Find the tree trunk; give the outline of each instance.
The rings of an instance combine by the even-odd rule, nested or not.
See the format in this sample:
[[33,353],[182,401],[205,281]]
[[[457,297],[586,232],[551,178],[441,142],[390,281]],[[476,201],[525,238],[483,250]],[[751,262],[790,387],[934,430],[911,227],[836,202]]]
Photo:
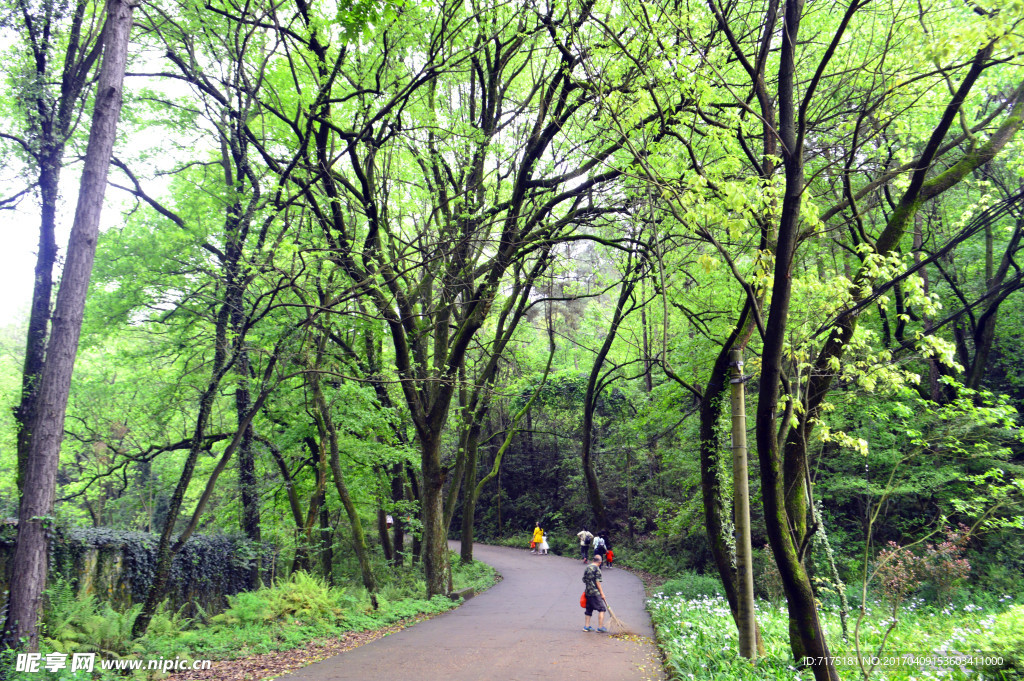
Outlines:
[[[393,512],[394,523],[393,530],[393,548],[394,552],[392,564],[396,567],[401,567],[404,563],[404,553],[405,547],[404,526],[401,513]],[[404,497],[404,475],[400,464],[395,463],[392,469],[391,480],[391,493],[392,501],[397,503],[403,501]]]
[[87,31],[83,42],[83,25],[92,18],[86,18],[87,9],[92,10],[84,0],[77,0],[70,15],[70,24],[61,27],[67,40],[56,99],[51,99],[46,85],[51,79],[51,51],[57,47],[55,28],[42,32],[26,30],[25,35],[34,56],[34,76],[38,89],[25,103],[28,108],[29,135],[36,138],[38,147],[38,181],[41,215],[38,247],[23,369],[21,399],[14,411],[17,434],[18,469],[17,482],[20,493],[25,472],[36,393],[45,358],[47,331],[49,325],[53,288],[53,270],[58,253],[55,235],[57,206],[60,196],[59,183],[67,140],[77,113],[82,91],[89,83],[89,75],[102,50],[102,37]]
[[583,422],[583,431],[581,459],[584,472],[588,500],[599,532],[608,529],[608,524],[601,495],[599,482],[595,471],[592,457],[593,435],[593,417],[596,406],[596,397],[590,394],[592,406],[585,408]]
[[319,515],[320,525],[320,549],[321,571],[328,585],[334,586],[333,565],[333,539],[334,533],[333,526],[331,522],[329,510],[326,505],[322,505]]
[[447,593],[449,564],[447,558],[447,539],[444,522],[444,511],[443,507],[445,474],[440,464],[440,432],[420,443],[423,453],[423,483],[421,491],[421,514],[423,526],[423,537],[422,558],[427,584],[427,598]]
[[[643,367],[645,392],[650,393],[653,391],[653,362],[648,332],[648,322],[646,312],[646,304],[641,306],[641,324],[642,334],[641,357]],[[647,301],[645,279],[641,281],[641,300]],[[630,519],[630,525],[632,528],[632,522]]]
[[[966,387],[973,390],[979,390],[988,364],[988,360],[994,341],[999,308],[1010,292],[1006,291],[990,298],[983,311],[978,317],[976,329],[974,333],[974,354],[969,366]],[[998,269],[994,273],[991,269],[991,254],[987,253],[986,259],[987,289],[989,293],[997,291],[1003,284],[1014,260],[1014,256],[1024,235],[1024,219],[1017,219],[1013,233],[1006,247]],[[987,225],[986,248],[991,251],[991,225]]]
[[465,475],[462,525],[460,555],[461,562],[467,564],[473,562],[473,546],[476,502],[478,497],[476,493],[478,470],[479,438],[478,436],[467,442],[467,455],[464,475]]
[[292,567],[293,572],[300,570],[311,571],[318,541],[315,541],[315,529],[316,521],[321,509],[325,504],[325,496],[328,464],[326,450],[322,443],[326,442],[327,436],[321,432],[321,442],[312,437],[305,438],[305,442],[316,463],[316,477],[315,486],[310,496],[306,517],[300,528],[300,532],[297,536],[296,549]]
[[[808,576],[801,562],[806,545],[806,503],[803,460],[787,450],[784,457],[778,434],[780,424],[777,413],[783,369],[783,354],[792,289],[791,272],[797,239],[801,200],[804,189],[804,163],[795,92],[796,42],[804,4],[802,0],[789,0],[785,3],[778,80],[779,135],[783,152],[785,187],[777,235],[770,310],[765,328],[755,433],[758,449],[767,534],[780,572],[789,607],[791,649],[796,660],[809,656],[821,661],[812,666],[816,681],[839,681],[824,638]],[[800,482],[787,490],[787,482],[798,478]]]
[[[237,363],[238,383],[235,393],[235,401],[237,420],[240,425],[245,422],[242,438],[238,450],[238,469],[240,494],[242,510],[241,519],[241,528],[248,539],[255,543],[261,542],[261,534],[259,504],[256,479],[255,460],[253,448],[253,430],[250,419],[246,419],[251,407],[251,394],[248,386],[250,368],[248,354],[245,349],[241,347]],[[250,571],[250,582],[255,589],[260,584],[260,561],[254,561]],[[238,330],[241,325],[234,326]]]
[[[713,366],[699,406],[700,424],[699,428],[701,472],[701,486],[706,532],[713,559],[719,574],[730,610],[738,631],[741,627],[740,602],[736,556],[730,536],[726,531],[725,518],[725,503],[719,470],[721,466],[721,446],[718,433],[718,423],[722,413],[730,350],[745,343],[752,334],[755,327],[753,314],[748,302],[735,329],[726,340]],[[762,636],[755,619],[756,651],[762,655],[765,650]]]
[[600,392],[603,386],[600,376],[604,364],[615,338],[619,326],[625,316],[625,307],[637,282],[632,273],[633,265],[631,256],[628,262],[612,321],[590,371],[584,401],[584,409],[582,429],[582,452],[581,456],[589,502],[599,531],[605,531],[609,529],[606,515],[600,492],[599,483],[593,465],[592,456],[594,417]]
[[53,140],[43,139],[44,151],[41,161],[39,180],[41,207],[41,220],[37,259],[35,270],[32,301],[27,335],[25,359],[23,369],[21,399],[14,413],[18,431],[17,447],[18,457],[17,481],[19,490],[23,490],[23,482],[27,465],[31,429],[30,424],[34,414],[38,384],[43,369],[53,284],[53,269],[57,256],[57,247],[55,239],[56,207],[59,196],[60,154],[55,152]]
[[749,503],[746,424],[744,396],[742,351],[734,347],[730,352],[731,382],[733,470],[734,482],[734,522],[736,537],[737,588],[739,598],[737,619],[740,655],[754,660],[757,655],[757,625],[755,616]]
[[215,327],[215,347],[211,370],[211,376],[206,388],[200,397],[197,415],[189,450],[182,472],[168,507],[166,521],[162,529],[157,554],[153,580],[150,585],[143,607],[133,624],[132,633],[133,639],[144,635],[157,607],[163,598],[168,581],[175,551],[172,539],[183,502],[192,478],[197,460],[203,449],[205,432],[221,382],[233,363],[227,359],[227,335],[230,313],[229,306],[225,303],[220,307]]
[[40,377],[31,427],[16,545],[13,561],[8,616],[3,635],[3,647],[15,648],[23,644],[29,651],[38,649],[37,617],[46,580],[48,543],[47,528],[53,511],[58,463],[67,403],[96,246],[109,166],[122,102],[122,88],[134,6],[123,0],[108,0],[103,57],[75,217],[54,313],[52,334],[47,347],[46,362]]
[[394,551],[389,532],[386,518],[387,514],[383,508],[378,508],[377,513],[377,526],[378,534],[385,560],[388,563],[394,563]]
[[355,506],[344,480],[338,445],[337,431],[321,388],[318,375],[314,372],[310,380],[316,407],[317,426],[321,433],[321,439],[326,438],[329,445],[329,461],[336,489],[348,517],[352,532],[352,543],[360,568],[363,585],[370,594],[373,607],[377,607],[376,593],[377,588],[369,558],[369,552],[362,524]]
[[[246,306],[247,274],[243,265],[244,249],[252,217],[259,202],[260,192],[258,183],[250,176],[244,135],[232,126],[226,138],[222,135],[222,163],[225,185],[235,193],[235,198],[226,211],[225,228],[226,247],[223,265],[226,283],[225,299],[229,305],[231,326],[236,341],[233,349],[237,357],[235,367],[237,378],[235,397],[237,420],[240,426],[247,417],[251,407],[249,354],[244,341],[250,319]],[[251,542],[261,542],[259,501],[254,453],[252,448],[253,430],[251,420],[245,425],[238,449],[238,477],[241,507],[241,529]],[[254,585],[259,581],[259,563],[253,566],[252,575]],[[243,184],[248,179],[252,188],[244,202],[245,188]]]
[[[406,472],[408,479],[407,497],[409,501],[416,502],[422,506],[422,502],[421,488],[418,477],[415,470],[410,463],[406,463]],[[422,533],[414,533],[412,539],[412,563],[415,564],[419,562],[422,554]]]

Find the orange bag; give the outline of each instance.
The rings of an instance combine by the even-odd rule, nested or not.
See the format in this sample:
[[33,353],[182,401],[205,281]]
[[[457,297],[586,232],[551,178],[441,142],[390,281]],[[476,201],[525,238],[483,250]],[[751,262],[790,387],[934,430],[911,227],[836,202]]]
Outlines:
[[535,548],[535,543],[536,542],[532,541],[530,543],[530,548],[533,549]]
[[582,608],[586,608],[587,604],[587,602],[586,593],[584,592],[581,596],[580,601],[580,605]]

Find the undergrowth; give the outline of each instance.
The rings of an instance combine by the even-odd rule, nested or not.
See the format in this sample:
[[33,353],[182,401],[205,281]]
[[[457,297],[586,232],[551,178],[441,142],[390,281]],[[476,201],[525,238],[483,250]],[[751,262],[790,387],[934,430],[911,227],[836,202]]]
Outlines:
[[[871,673],[869,678],[887,681],[1005,681],[1024,678],[1024,605],[1012,605],[1009,595],[985,607],[971,603],[941,608],[927,604],[920,598],[905,603],[896,626],[886,640],[890,612],[883,601],[869,601],[861,628],[861,653],[865,656],[877,655],[886,662]],[[754,665],[738,655],[737,632],[727,604],[714,580],[693,576],[670,581],[647,603],[666,659],[666,669],[673,680],[710,680],[743,681],[812,679],[810,670],[797,670],[789,648],[788,617],[786,606],[758,600],[757,618],[765,646],[764,655]],[[864,675],[856,661],[857,650],[853,640],[843,641],[837,608],[827,603],[820,610],[832,654],[849,661],[836,667],[842,680],[864,679]],[[962,655],[999,658],[999,665],[966,664],[933,666],[914,662],[955,657]]]
[[[200,608],[196,617],[187,618],[163,608],[158,610],[144,638],[132,639],[131,627],[142,606],[136,605],[121,613],[89,596],[76,596],[68,582],[57,581],[47,590],[47,604],[40,637],[40,653],[97,653],[97,663],[95,671],[73,673],[68,669],[44,672],[47,679],[103,679],[124,678],[123,674],[98,669],[100,659],[141,659],[224,660],[301,647],[314,640],[338,637],[346,632],[380,629],[405,619],[442,612],[455,607],[458,603],[445,596],[424,599],[425,583],[418,568],[389,569],[377,594],[378,608],[374,609],[368,592],[360,586],[329,586],[322,578],[300,571],[269,586],[229,596],[227,609],[211,617]],[[479,592],[495,583],[495,571],[479,561],[465,566],[452,553],[453,585],[456,590],[472,587]],[[9,673],[9,681],[38,681],[40,673]],[[135,672],[137,678],[163,678],[155,672]]]

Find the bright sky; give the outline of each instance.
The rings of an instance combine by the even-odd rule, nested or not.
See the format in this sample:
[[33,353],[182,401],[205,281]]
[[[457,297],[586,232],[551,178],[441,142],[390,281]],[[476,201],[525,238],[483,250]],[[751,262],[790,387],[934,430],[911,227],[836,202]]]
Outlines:
[[0,298],[0,326],[15,324],[27,318],[30,304],[35,257],[35,241],[38,237],[38,227],[31,224],[32,215],[26,215],[24,211],[4,211],[3,216],[3,247],[0,251],[0,284],[4,293]]
[[[0,244],[0,285],[4,294],[0,297],[0,326],[16,325],[27,322],[31,300],[39,234],[40,217],[38,203],[34,198],[26,196],[21,201],[17,209],[0,212],[1,231]],[[60,255],[64,254],[69,227],[62,224],[58,237]],[[11,190],[7,185],[0,189],[0,198],[8,196]]]
[[[25,195],[15,210],[0,210],[0,327],[27,322],[31,301],[39,235],[40,213],[38,198],[33,195]],[[127,159],[144,152],[160,149],[153,161],[168,165],[182,161],[188,152],[196,152],[197,144],[193,139],[172,149],[166,148],[165,139],[146,130],[128,131],[120,125],[114,154]],[[61,196],[57,219],[58,265],[54,274],[55,279],[54,298],[61,264],[65,254],[78,194],[81,164],[67,159],[69,163],[62,169],[60,186]],[[120,223],[122,212],[132,203],[125,193],[108,185],[100,226],[101,232]],[[146,87],[169,98],[177,97],[189,89],[176,81],[159,81],[146,77],[127,78],[125,89]],[[0,200],[15,194],[25,188],[25,181],[13,174],[23,169],[0,156]],[[159,197],[169,183],[166,179],[154,181],[146,179],[147,164],[139,164],[134,169],[148,192]],[[112,165],[109,176],[110,181],[121,184],[129,184],[121,172]],[[0,33],[0,55],[7,42]],[[88,134],[88,116],[80,133]],[[149,66],[144,62],[140,68]]]
[[[25,195],[16,209],[0,212],[0,245],[0,284],[4,294],[0,297],[0,326],[27,323],[31,301],[39,236],[40,214],[38,199],[31,195]],[[80,175],[78,165],[72,165],[62,170],[61,185],[62,200],[58,210],[57,240],[59,264],[63,261],[74,213]],[[23,189],[24,185],[14,185],[8,181],[0,186],[0,199]],[[111,216],[117,212],[108,202],[101,217],[103,226],[110,224]],[[54,273],[55,279],[59,276],[59,269]]]

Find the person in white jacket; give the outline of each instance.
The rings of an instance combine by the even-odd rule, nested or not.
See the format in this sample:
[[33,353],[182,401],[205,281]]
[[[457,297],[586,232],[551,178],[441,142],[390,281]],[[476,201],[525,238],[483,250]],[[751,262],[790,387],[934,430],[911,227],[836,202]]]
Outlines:
[[576,534],[580,540],[580,550],[582,561],[584,563],[588,562],[590,545],[594,535],[585,528],[580,532]]

